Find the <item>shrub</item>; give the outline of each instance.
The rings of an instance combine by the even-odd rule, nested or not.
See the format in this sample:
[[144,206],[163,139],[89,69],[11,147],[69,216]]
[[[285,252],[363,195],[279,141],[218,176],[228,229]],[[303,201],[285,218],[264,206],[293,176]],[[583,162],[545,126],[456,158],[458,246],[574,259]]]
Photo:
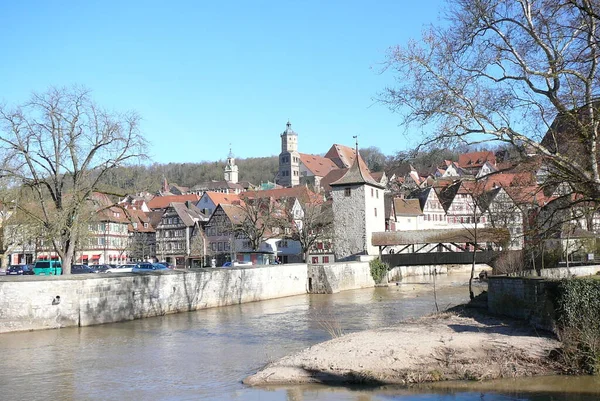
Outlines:
[[371,275],[376,284],[382,283],[387,277],[387,273],[389,269],[389,265],[378,258],[370,261],[369,266],[370,264],[370,269]]
[[556,290],[555,297],[559,335],[563,344],[563,358],[567,368],[574,373],[600,374],[600,281],[589,278],[578,278],[576,279],[565,279],[561,281]]

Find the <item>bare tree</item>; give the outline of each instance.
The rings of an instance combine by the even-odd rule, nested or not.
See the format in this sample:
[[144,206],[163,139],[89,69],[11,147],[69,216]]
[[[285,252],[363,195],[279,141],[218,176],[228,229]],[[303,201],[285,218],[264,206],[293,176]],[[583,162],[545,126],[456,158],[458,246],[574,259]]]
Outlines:
[[284,205],[271,197],[244,197],[244,202],[238,207],[241,211],[241,219],[237,222],[233,222],[233,229],[237,238],[243,238],[249,242],[251,250],[255,251],[259,250],[260,245],[264,240],[275,237],[281,233],[279,231],[282,226],[281,219],[285,217]]
[[[111,113],[103,110],[92,101],[87,90],[74,87],[61,89],[53,88],[42,94],[33,94],[30,100],[14,108],[0,107],[0,176],[9,177],[23,187],[33,203],[18,202],[19,210],[39,222],[50,239],[51,246],[61,258],[65,275],[70,273],[82,217],[81,212],[93,192],[101,191],[100,184],[108,172],[144,155],[145,144],[139,130],[139,117],[135,112]],[[32,203],[36,209],[30,209]]]
[[598,100],[600,77],[598,73],[600,30],[600,3],[593,0],[458,0],[451,3],[447,14],[448,24],[442,27],[433,27],[424,33],[421,41],[414,41],[405,46],[391,49],[388,68],[397,74],[397,84],[384,92],[382,100],[401,114],[405,125],[420,124],[436,128],[425,142],[440,145],[451,143],[475,144],[492,141],[513,144],[523,153],[534,153],[543,158],[548,172],[546,179],[553,187],[559,182],[565,183],[585,201],[600,199],[600,174],[598,166],[598,140],[600,121]]
[[303,260],[307,262],[309,252],[315,245],[319,241],[327,241],[332,239],[333,217],[331,202],[325,202],[315,199],[310,199],[302,204],[302,209],[297,215],[293,215],[295,211],[291,208],[286,209],[286,213],[287,217],[283,220],[284,224],[285,237],[292,240],[299,242],[303,253]]

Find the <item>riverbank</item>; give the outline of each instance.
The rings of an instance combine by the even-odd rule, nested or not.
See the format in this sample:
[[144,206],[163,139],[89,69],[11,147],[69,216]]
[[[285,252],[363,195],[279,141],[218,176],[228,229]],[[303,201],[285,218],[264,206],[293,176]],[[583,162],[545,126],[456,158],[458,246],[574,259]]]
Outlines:
[[456,308],[454,311],[404,322],[396,326],[349,334],[314,346],[271,363],[257,373],[244,379],[245,384],[255,386],[260,385],[313,383],[368,384],[406,384],[452,380],[476,380],[556,374],[560,369],[547,356],[561,344],[550,335],[537,332],[518,321],[494,317],[474,309]]

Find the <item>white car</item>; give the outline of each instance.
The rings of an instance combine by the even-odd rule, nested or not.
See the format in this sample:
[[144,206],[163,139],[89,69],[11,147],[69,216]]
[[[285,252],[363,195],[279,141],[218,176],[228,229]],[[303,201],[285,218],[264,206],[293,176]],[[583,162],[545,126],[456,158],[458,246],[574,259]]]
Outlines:
[[124,264],[126,265],[121,265],[111,268],[107,269],[104,273],[131,273],[133,268],[133,267],[137,266],[134,264]]

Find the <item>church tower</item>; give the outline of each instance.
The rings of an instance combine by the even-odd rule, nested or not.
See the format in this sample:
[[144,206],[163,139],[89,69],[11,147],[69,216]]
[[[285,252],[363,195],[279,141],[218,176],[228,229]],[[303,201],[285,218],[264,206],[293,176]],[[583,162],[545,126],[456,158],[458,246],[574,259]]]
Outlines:
[[299,185],[300,181],[300,156],[298,152],[298,134],[292,130],[290,122],[288,120],[285,131],[281,135],[281,152],[279,156],[279,172],[277,178],[277,184],[286,187],[291,187]]
[[231,148],[229,153],[224,171],[224,181],[232,183],[238,183],[238,167],[235,163],[235,159],[233,154]]

